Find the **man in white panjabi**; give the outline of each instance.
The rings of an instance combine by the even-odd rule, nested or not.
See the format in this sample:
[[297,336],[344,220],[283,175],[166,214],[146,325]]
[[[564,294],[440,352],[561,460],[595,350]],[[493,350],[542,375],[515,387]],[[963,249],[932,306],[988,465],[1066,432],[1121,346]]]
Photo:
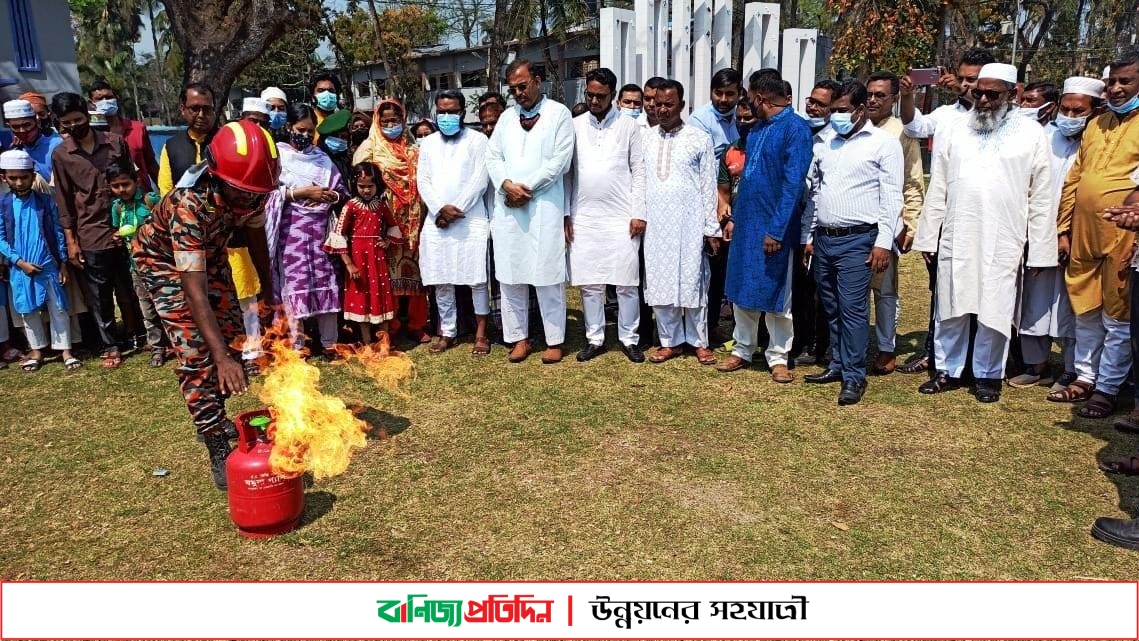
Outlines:
[[490,229],[493,241],[495,274],[501,288],[501,308],[504,340],[515,344],[509,355],[510,362],[523,362],[532,351],[528,323],[529,309],[528,286],[535,286],[548,347],[541,360],[548,364],[562,361],[566,318],[566,249],[567,231],[565,177],[574,157],[574,132],[570,111],[563,105],[541,95],[542,79],[528,59],[518,59],[508,66],[506,74],[508,86],[518,104],[501,115],[487,148],[487,169],[496,191]]
[[[1062,267],[1037,270],[1026,270],[1022,283],[1019,331],[1025,372],[1009,380],[1010,386],[1020,388],[1043,384],[1050,378],[1048,361],[1053,341],[1060,344],[1064,365],[1063,375],[1055,380],[1051,390],[1058,393],[1076,380],[1074,353],[1075,335],[1075,316],[1071,306]],[[1083,132],[1090,117],[1102,103],[1103,80],[1077,76],[1067,79],[1064,83],[1055,121],[1044,128],[1050,144],[1051,176],[1055,203],[1058,208],[1066,177],[1076,160]],[[1064,265],[1067,261],[1068,255],[1061,250],[1058,260]]]
[[571,284],[581,287],[587,345],[576,357],[581,363],[595,358],[605,351],[605,287],[615,285],[618,302],[618,337],[622,349],[631,362],[638,363],[645,361],[639,346],[638,326],[640,322],[639,261],[640,236],[646,228],[642,210],[645,182],[640,127],[634,118],[625,117],[613,105],[617,79],[611,70],[602,68],[588,72],[586,80],[585,98],[589,111],[573,119],[576,142],[569,255]]
[[645,166],[646,222],[644,249],[646,269],[645,300],[654,309],[661,346],[649,359],[652,363],[661,363],[681,355],[684,344],[693,346],[700,364],[714,365],[717,357],[708,346],[708,303],[709,265],[704,249],[706,243],[713,252],[720,250],[720,230],[716,209],[717,162],[710,137],[699,129],[685,125],[681,117],[684,105],[682,84],[668,79],[657,89],[654,102],[658,125],[643,134],[643,161]]
[[485,163],[487,139],[482,133],[463,127],[462,120],[466,110],[465,97],[458,90],[445,90],[435,97],[437,131],[421,140],[417,172],[419,193],[428,210],[420,241],[419,266],[424,285],[434,285],[440,320],[439,335],[429,350],[437,355],[452,347],[457,335],[457,314],[455,286],[462,285],[470,286],[476,318],[475,355],[489,355],[490,345],[486,331],[489,302],[486,261],[489,225],[484,198],[488,176]]
[[991,63],[984,66],[971,93],[975,103],[969,117],[956,124],[938,144],[931,180],[913,249],[937,256],[937,279],[934,348],[936,375],[918,388],[921,393],[934,394],[958,387],[968,353],[971,317],[978,319],[972,363],[976,383],[975,396],[979,402],[990,403],[999,399],[1017,299],[1016,286],[1027,242],[1027,268],[1048,268],[1057,266],[1056,208],[1051,180],[1050,149],[1044,131],[1035,120],[1010,113],[1009,97],[1017,82],[1017,69],[1009,64]]

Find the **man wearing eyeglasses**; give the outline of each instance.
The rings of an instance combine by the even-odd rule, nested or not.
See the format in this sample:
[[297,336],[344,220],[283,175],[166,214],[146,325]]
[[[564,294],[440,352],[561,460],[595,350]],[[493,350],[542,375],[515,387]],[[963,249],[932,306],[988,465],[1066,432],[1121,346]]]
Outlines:
[[[904,133],[912,138],[932,138],[931,153],[936,158],[937,147],[948,135],[949,129],[958,121],[968,116],[974,101],[970,93],[977,81],[978,74],[983,66],[996,61],[991,53],[983,49],[971,49],[962,55],[955,73],[941,72],[936,86],[959,94],[955,103],[940,106],[929,114],[923,114],[916,109],[914,102],[914,81],[907,75],[900,78],[900,112]],[[924,355],[917,354],[898,369],[903,372],[915,374],[927,370],[928,359],[933,350],[934,330],[933,307],[932,303]],[[936,270],[932,262],[926,261],[931,292],[936,289]]]
[[937,279],[934,340],[935,375],[918,389],[923,394],[937,394],[959,387],[970,345],[970,325],[975,317],[977,330],[973,346],[972,368],[976,383],[974,394],[980,403],[999,401],[1017,297],[1017,286],[1026,244],[1028,269],[1056,267],[1057,245],[1049,143],[1043,129],[1033,120],[1011,114],[1009,98],[1017,83],[1017,68],[1009,64],[994,63],[983,66],[970,93],[974,106],[968,117],[953,125],[939,143],[932,167],[931,182],[912,249],[936,256]]
[[517,105],[502,114],[487,148],[487,169],[496,193],[490,228],[494,246],[495,275],[501,286],[501,303],[504,340],[515,343],[509,357],[510,362],[522,362],[532,351],[529,330],[529,285],[535,288],[542,318],[547,346],[542,358],[543,363],[552,364],[562,361],[566,318],[566,244],[572,241],[572,228],[567,217],[565,176],[573,160],[575,137],[570,111],[563,105],[542,95],[542,76],[529,60],[517,59],[507,67],[506,81]]
[[203,152],[217,128],[218,122],[214,94],[210,88],[200,83],[193,83],[186,86],[183,91],[180,112],[187,126],[186,130],[172,136],[164,146],[160,156],[158,182],[160,192],[164,195],[170,192],[187,169],[203,161]]

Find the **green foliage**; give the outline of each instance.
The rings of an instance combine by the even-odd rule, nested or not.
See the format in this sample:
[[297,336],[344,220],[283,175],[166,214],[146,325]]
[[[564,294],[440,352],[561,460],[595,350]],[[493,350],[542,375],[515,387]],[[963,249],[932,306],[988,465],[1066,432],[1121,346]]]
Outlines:
[[[134,70],[133,46],[139,40],[142,24],[141,14],[144,3],[140,0],[68,0],[76,33],[76,51],[81,81],[84,87],[89,86],[95,79],[104,79],[123,94],[128,84],[128,75]],[[125,101],[126,96],[122,94],[119,99]]]
[[252,94],[258,94],[266,86],[291,87],[304,87],[316,70],[324,66],[316,53],[322,33],[322,25],[303,22],[290,24],[288,30],[280,37],[272,42],[265,52],[239,76],[236,85]]
[[834,49],[830,63],[833,72],[863,77],[872,71],[887,70],[902,73],[916,61],[925,61],[932,57],[936,25],[931,18],[934,14],[928,0],[898,3],[887,0],[827,0],[826,9],[838,18],[833,27]]

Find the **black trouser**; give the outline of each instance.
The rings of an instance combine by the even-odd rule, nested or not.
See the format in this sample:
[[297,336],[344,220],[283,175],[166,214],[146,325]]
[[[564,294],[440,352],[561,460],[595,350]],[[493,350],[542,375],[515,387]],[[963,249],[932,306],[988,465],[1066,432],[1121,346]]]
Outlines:
[[823,358],[829,346],[829,327],[818,298],[817,284],[813,274],[803,263],[804,255],[802,245],[795,249],[792,279],[792,303],[794,338],[791,354],[795,358],[812,349],[811,355]]
[[727,260],[729,245],[725,241],[717,253],[708,257],[709,263],[709,272],[710,276],[707,303],[708,307],[707,312],[708,326],[710,337],[714,335],[721,338],[719,329],[721,308],[723,303],[727,268]]
[[[934,353],[935,309],[937,294],[937,256],[935,253],[930,261],[926,262],[931,300],[929,310],[928,330],[924,345],[926,356],[928,360],[928,369],[931,375],[936,375],[936,368],[934,362]],[[967,360],[971,368],[971,358]],[[971,339],[969,345],[973,345]]]
[[88,305],[98,330],[98,337],[91,337],[91,346],[104,351],[118,348],[115,333],[115,302],[117,298],[127,335],[133,337],[142,332],[141,312],[134,294],[129,257],[124,247],[102,250],[84,250],[83,255],[85,262],[82,281]]

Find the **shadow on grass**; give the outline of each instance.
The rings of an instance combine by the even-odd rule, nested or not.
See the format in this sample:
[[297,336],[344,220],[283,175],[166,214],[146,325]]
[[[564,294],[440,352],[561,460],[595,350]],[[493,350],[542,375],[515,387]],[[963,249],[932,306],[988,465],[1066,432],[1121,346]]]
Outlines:
[[355,416],[368,424],[368,440],[381,440],[402,433],[411,426],[411,421],[407,418],[395,415],[374,407],[366,406],[361,409],[354,411]]
[[[1123,433],[1113,427],[1113,423],[1124,415],[1131,407],[1126,397],[1130,393],[1125,390],[1120,396],[1119,406],[1116,413],[1107,419],[1097,420],[1083,418],[1077,415],[1082,403],[1072,404],[1071,409],[1071,419],[1055,423],[1064,429],[1089,435],[1104,442],[1104,447],[1096,453],[1096,461],[1102,461],[1106,459],[1125,459],[1132,456],[1139,456],[1139,445],[1135,436]],[[1139,483],[1133,477],[1105,472],[1106,477],[1116,486],[1119,498],[1118,507],[1133,518],[1139,518]]]
[[305,499],[304,508],[298,528],[302,528],[316,521],[331,511],[337,499],[336,495],[326,491],[313,491],[305,493]]

